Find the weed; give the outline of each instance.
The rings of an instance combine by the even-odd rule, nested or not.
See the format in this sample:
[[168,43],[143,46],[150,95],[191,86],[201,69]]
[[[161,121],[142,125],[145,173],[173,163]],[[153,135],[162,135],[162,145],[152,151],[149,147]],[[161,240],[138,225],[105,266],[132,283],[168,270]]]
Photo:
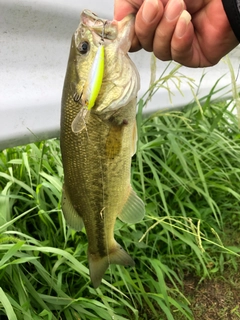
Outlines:
[[[193,319],[188,300],[183,293],[183,273],[193,273],[203,279],[225,269],[226,264],[237,267],[236,258],[240,250],[237,243],[224,245],[222,238],[225,228],[233,223],[239,228],[240,197],[239,193],[240,171],[240,138],[237,120],[230,109],[230,102],[214,102],[211,98],[215,91],[215,86],[206,100],[197,100],[182,111],[160,112],[147,118],[143,117],[142,110],[156,89],[164,86],[168,89],[169,78],[178,87],[183,76],[177,73],[179,68],[175,66],[168,76],[161,76],[140,101],[137,117],[137,123],[139,135],[137,151],[132,163],[132,182],[135,190],[146,203],[146,217],[141,223],[134,225],[126,225],[117,219],[115,230],[116,239],[124,245],[135,259],[136,269],[128,269],[118,266],[111,266],[105,276],[102,285],[96,291],[91,287],[87,265],[86,247],[87,243],[85,231],[77,232],[67,227],[62,214],[60,202],[63,173],[58,140],[51,140],[1,151],[0,156],[0,317],[5,315],[10,319],[89,319],[164,319],[173,320],[176,313],[186,319]],[[238,314],[238,307],[230,312]]]

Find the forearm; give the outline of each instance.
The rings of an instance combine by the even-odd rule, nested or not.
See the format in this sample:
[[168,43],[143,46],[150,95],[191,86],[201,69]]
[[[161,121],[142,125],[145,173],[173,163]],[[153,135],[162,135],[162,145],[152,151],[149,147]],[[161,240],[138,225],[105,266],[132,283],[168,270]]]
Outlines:
[[235,35],[239,42],[240,42],[240,0],[222,0],[223,6],[227,15],[229,22]]

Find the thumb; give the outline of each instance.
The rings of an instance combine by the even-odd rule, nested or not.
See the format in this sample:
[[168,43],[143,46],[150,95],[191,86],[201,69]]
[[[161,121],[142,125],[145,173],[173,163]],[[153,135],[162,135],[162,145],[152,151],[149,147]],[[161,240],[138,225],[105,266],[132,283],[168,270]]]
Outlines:
[[118,20],[122,20],[123,18],[129,14],[136,14],[141,6],[144,0],[115,0],[114,3],[114,19]]

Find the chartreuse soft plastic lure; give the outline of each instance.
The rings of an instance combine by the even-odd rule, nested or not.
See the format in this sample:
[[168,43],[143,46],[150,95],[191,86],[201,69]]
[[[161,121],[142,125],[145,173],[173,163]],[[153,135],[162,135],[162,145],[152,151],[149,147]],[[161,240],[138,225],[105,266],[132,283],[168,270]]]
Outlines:
[[102,83],[104,72],[104,45],[100,44],[93,62],[92,68],[91,69],[86,83],[83,90],[82,100],[84,104],[87,108],[89,110],[93,107],[98,96]]

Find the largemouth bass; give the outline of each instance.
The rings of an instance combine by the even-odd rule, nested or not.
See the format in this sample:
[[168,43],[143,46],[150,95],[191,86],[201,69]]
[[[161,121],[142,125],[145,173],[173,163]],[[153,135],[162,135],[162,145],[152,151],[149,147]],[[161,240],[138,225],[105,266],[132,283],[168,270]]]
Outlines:
[[139,75],[135,66],[128,56],[127,53],[131,45],[134,29],[134,17],[130,15],[119,22],[102,19],[85,9],[81,15],[80,24],[73,36],[63,91],[61,117],[61,133],[60,140],[64,172],[64,180],[62,200],[62,209],[67,222],[73,228],[80,230],[85,227],[88,240],[88,256],[90,276],[93,286],[98,287],[109,264],[117,264],[125,266],[134,266],[134,261],[114,239],[114,226],[117,217],[128,223],[137,223],[143,218],[145,209],[142,201],[133,190],[130,183],[131,158],[135,152],[137,134],[136,129],[136,99],[139,88]]

